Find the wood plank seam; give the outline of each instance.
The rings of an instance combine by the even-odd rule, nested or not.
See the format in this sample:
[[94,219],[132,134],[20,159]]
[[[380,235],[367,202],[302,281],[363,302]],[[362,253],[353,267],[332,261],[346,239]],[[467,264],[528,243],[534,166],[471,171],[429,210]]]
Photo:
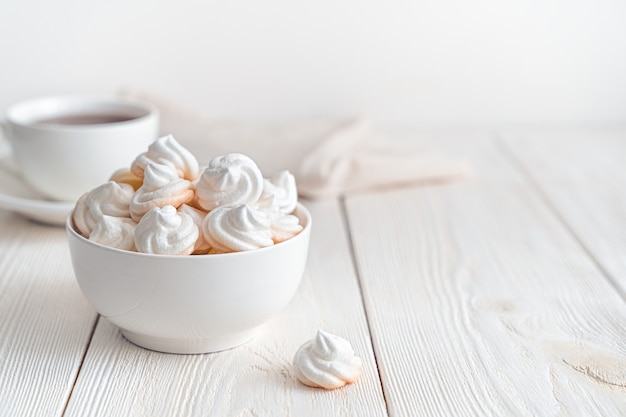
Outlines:
[[101,316],[98,314],[95,319],[90,333],[79,365],[75,376],[68,396],[62,412],[61,417],[65,416],[75,388],[82,369],[86,359],[88,353],[91,346],[94,335]]
[[347,237],[351,260],[354,270],[363,309],[369,337],[375,361],[376,369],[382,390],[382,394],[386,410],[388,416],[391,416],[388,398],[386,391],[387,389],[381,376],[377,346],[372,335],[372,329],[369,312],[363,296],[362,280],[359,266],[356,260],[356,256],[353,241],[353,236],[350,228],[344,194],[339,199],[342,219]]
[[545,204],[548,209],[562,225],[567,232],[586,254],[603,277],[608,281],[610,285],[626,303],[626,295],[614,277],[588,247],[577,233],[575,229],[561,214],[542,186],[531,173],[529,169],[510,146],[499,136],[493,136],[494,146],[504,157],[510,161],[514,169],[518,170],[527,181],[531,189],[535,191],[541,201]]

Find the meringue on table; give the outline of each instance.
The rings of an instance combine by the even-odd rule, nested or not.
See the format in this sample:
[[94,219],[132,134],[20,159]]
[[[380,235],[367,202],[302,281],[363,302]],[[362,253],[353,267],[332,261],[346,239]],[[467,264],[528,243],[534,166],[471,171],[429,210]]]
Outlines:
[[302,345],[295,354],[294,361],[294,370],[297,378],[304,384],[311,387],[329,389],[335,389],[354,382],[360,377],[362,369],[362,361],[355,353],[348,341],[338,336],[319,330],[315,338]]

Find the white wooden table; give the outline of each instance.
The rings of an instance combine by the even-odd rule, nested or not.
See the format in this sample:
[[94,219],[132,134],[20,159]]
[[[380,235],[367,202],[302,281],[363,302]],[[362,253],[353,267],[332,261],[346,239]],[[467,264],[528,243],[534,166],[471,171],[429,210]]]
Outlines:
[[[81,295],[73,276],[64,229],[38,225],[10,212],[0,212],[0,416],[11,416],[555,416],[625,416],[626,407],[626,129],[582,130],[505,133],[426,135],[428,143],[469,160],[475,168],[474,178],[452,185],[406,188],[351,196],[337,201],[305,202],[315,219],[307,270],[297,296],[281,315],[269,323],[257,338],[245,346],[215,354],[180,356],[148,351],[128,343],[108,320],[99,317]],[[357,383],[332,392],[305,387],[295,379],[291,360],[297,348],[320,328],[348,339],[364,362],[364,375]]]

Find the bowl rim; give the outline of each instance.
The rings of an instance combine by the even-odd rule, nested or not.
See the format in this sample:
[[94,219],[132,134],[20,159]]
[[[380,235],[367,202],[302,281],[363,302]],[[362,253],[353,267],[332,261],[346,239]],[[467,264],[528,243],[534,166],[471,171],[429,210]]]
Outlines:
[[[90,240],[76,231],[73,224],[72,217],[74,210],[71,211],[66,218],[65,224],[65,228],[68,234],[83,244],[122,255],[152,258],[165,259],[187,260],[192,259],[210,259],[243,256],[250,256],[251,253],[257,253],[275,250],[278,248],[283,247],[291,242],[295,242],[305,238],[309,233],[312,226],[312,218],[310,212],[302,203],[298,202],[295,210],[291,214],[295,215],[296,212],[301,213],[300,218],[303,228],[298,234],[286,240],[270,246],[251,250],[234,252],[211,254],[185,255],[172,255],[156,254],[132,251],[107,246]],[[302,224],[303,219],[306,224]]]

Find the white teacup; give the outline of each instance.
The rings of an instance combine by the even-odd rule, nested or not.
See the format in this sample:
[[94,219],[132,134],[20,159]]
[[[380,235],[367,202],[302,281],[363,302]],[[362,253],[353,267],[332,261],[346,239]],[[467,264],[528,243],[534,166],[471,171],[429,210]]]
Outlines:
[[11,106],[6,112],[3,126],[5,134],[12,146],[15,161],[25,181],[46,198],[63,201],[75,201],[84,193],[106,182],[117,169],[129,167],[135,157],[144,151],[158,137],[159,117],[157,109],[148,104],[109,97],[61,96],[29,100]]

